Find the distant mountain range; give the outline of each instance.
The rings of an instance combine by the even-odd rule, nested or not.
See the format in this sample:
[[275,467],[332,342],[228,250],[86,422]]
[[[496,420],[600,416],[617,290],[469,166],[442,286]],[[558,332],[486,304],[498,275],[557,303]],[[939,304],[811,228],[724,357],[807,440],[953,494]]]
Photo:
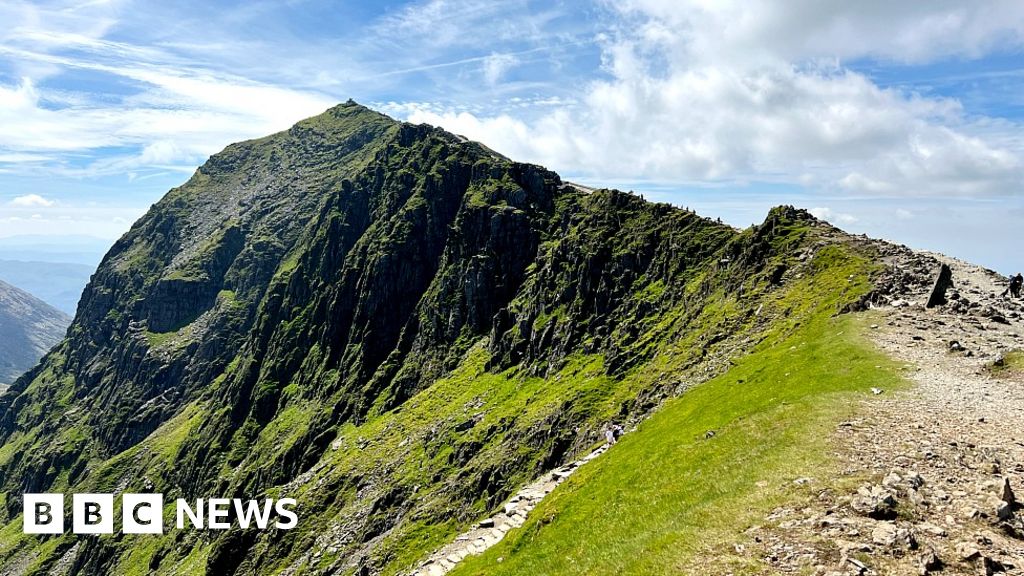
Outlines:
[[28,293],[0,280],[0,384],[6,385],[11,383],[20,375],[34,366],[45,353],[62,339],[71,320],[69,316]]
[[67,314],[74,315],[83,290],[95,269],[95,265],[68,262],[25,261],[0,259],[0,280],[26,291],[50,305]]
[[114,241],[95,237],[76,235],[55,235],[49,236],[35,235],[33,236],[20,236],[0,237],[0,260],[9,260],[60,263],[71,263],[87,265],[95,268]]
[[30,236],[0,237],[0,280],[27,292],[68,315],[74,315],[82,292],[112,241],[88,236],[45,236]]

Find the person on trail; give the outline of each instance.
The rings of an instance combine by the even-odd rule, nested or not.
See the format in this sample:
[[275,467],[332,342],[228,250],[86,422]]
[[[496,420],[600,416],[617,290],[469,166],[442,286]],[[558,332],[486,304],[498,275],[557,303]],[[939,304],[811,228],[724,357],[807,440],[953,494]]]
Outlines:
[[623,428],[616,424],[610,424],[605,431],[605,437],[608,444],[615,444],[617,440],[623,433]]
[[1009,290],[1011,297],[1016,298],[1020,298],[1022,289],[1022,285],[1024,285],[1024,275],[1019,273],[1015,276],[1011,277],[1010,285]]

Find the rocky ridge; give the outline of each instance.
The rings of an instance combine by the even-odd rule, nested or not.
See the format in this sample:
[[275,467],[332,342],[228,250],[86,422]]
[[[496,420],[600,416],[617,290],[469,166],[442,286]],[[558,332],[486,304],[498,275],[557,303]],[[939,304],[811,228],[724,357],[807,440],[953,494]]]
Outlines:
[[[877,574],[1024,574],[1024,512],[1018,496],[1024,492],[1024,375],[993,372],[1005,355],[1024,349],[1024,302],[1003,296],[1007,280],[992,272],[945,256],[892,246],[883,249],[888,267],[868,301],[867,328],[880,349],[906,363],[906,374],[913,385],[905,391],[875,390],[876,396],[861,403],[855,419],[843,422],[834,433],[833,445],[838,476],[791,479],[804,496],[766,517],[763,524],[751,527],[726,557],[755,557],[765,574],[789,573],[834,576]],[[952,286],[946,294],[947,304],[926,308],[937,274],[944,264],[952,271]]]
[[349,102],[276,135],[230,146],[203,165],[188,183],[169,192],[110,250],[87,289],[68,337],[0,398],[0,486],[8,496],[0,510],[7,527],[19,524],[20,494],[30,491],[161,492],[168,498],[216,495],[257,498],[286,491],[299,499],[304,523],[288,533],[173,531],[145,542],[124,534],[92,539],[9,537],[0,548],[0,568],[14,574],[74,573],[378,574],[412,570],[435,549],[502,507],[524,485],[595,450],[608,421],[627,423],[649,413],[664,399],[729,368],[730,360],[756,344],[779,316],[800,312],[774,309],[797,279],[816,272],[814,253],[836,258],[834,229],[792,206],[773,209],[763,223],[741,232],[682,209],[617,191],[580,189],[539,166],[517,163],[440,129],[401,123]]

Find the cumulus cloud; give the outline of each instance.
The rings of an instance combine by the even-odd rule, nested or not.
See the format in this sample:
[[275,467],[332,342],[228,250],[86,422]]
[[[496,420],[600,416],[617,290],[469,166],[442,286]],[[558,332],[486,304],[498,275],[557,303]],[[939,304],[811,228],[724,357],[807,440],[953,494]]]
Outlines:
[[1006,192],[1022,181],[1024,167],[1020,142],[1005,135],[1020,132],[1021,126],[968,116],[956,100],[915,94],[881,86],[841,63],[844,58],[887,58],[911,63],[952,56],[971,57],[999,45],[1020,45],[1024,34],[1024,6],[1010,1],[971,5],[948,2],[923,3],[769,2],[691,2],[632,0],[613,5],[621,19],[602,39],[603,67],[608,77],[585,86],[578,106],[559,108],[529,120],[508,114],[492,115],[424,107],[410,111],[408,119],[441,125],[485,143],[510,156],[546,164],[560,170],[604,180],[629,178],[668,181],[785,181],[856,194],[969,195]]
[[809,209],[809,212],[817,218],[830,222],[840,224],[850,224],[855,223],[859,220],[852,215],[845,213],[839,213],[827,207],[817,207]]
[[11,200],[10,204],[14,206],[23,207],[50,207],[55,205],[55,201],[47,199],[37,194],[29,194],[27,195],[17,196]]

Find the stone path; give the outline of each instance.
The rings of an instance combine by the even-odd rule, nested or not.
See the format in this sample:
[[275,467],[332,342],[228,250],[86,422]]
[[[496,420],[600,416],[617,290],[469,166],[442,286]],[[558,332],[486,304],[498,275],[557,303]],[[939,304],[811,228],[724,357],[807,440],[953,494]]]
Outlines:
[[503,539],[507,532],[524,524],[528,515],[544,498],[569,477],[581,466],[603,454],[610,446],[605,444],[581,459],[549,472],[511,497],[497,514],[478,523],[475,527],[456,537],[454,541],[438,550],[426,559],[417,570],[410,573],[411,576],[442,576],[452,570],[457,564],[468,556],[480,554]]

